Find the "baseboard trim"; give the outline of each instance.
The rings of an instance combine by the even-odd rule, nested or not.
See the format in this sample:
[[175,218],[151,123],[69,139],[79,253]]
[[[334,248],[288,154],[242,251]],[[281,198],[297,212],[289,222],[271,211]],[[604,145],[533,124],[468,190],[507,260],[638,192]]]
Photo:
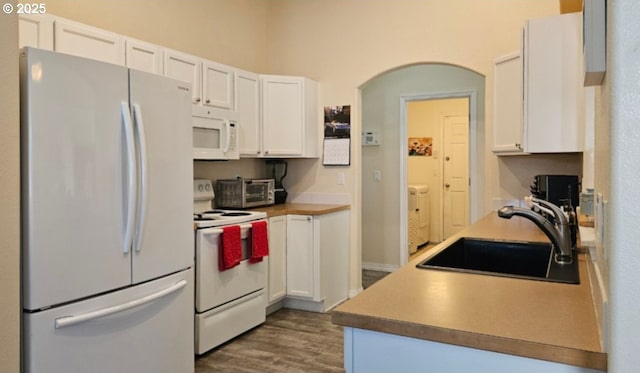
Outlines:
[[350,290],[348,295],[349,299],[353,298],[354,297],[360,293],[364,290],[363,287],[361,287],[359,288]]
[[397,265],[392,265],[379,263],[363,262],[362,265],[362,269],[367,270],[381,271],[388,272],[392,272],[400,267]]

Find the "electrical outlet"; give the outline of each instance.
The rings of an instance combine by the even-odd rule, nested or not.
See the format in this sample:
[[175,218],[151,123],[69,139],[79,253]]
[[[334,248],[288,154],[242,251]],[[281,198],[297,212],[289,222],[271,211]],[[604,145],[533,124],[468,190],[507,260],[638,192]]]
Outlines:
[[340,185],[344,185],[345,183],[345,177],[344,172],[339,172],[337,175],[337,184]]

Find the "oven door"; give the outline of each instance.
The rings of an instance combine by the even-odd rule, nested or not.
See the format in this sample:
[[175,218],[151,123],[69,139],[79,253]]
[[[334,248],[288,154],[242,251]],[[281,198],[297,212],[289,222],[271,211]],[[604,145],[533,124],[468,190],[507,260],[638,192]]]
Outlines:
[[216,160],[239,159],[237,128],[237,120],[233,117],[233,113],[225,110],[193,106],[192,113],[193,141],[193,158],[200,160]]
[[218,265],[218,251],[220,247],[221,228],[215,228],[197,229],[196,234],[196,292],[195,303],[197,312],[201,313],[248,294],[265,288],[267,272],[266,260],[252,264],[247,260],[251,243],[251,223],[240,224],[242,241],[242,260],[240,264],[224,271],[220,271]]

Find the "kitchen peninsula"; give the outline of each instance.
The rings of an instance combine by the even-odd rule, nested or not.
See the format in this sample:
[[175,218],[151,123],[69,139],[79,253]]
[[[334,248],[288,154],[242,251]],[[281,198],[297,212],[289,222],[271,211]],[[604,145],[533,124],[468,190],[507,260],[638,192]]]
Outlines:
[[548,242],[547,238],[531,221],[521,218],[501,219],[493,212],[383,279],[357,296],[336,308],[332,314],[332,322],[345,327],[345,368],[348,373],[393,371],[398,372],[459,372],[463,371],[522,372],[597,372],[606,370],[607,356],[601,345],[588,274],[586,254],[580,254],[580,284],[578,285],[432,270],[418,269],[415,265],[461,237],[469,237],[538,242]]

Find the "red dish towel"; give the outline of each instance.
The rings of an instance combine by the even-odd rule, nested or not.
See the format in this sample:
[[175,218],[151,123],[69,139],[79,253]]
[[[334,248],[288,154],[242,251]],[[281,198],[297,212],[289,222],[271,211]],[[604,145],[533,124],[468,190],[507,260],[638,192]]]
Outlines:
[[223,232],[220,239],[219,256],[218,264],[220,272],[231,268],[239,264],[242,258],[241,235],[241,230],[240,226],[235,225],[233,226],[222,227]]
[[267,225],[267,221],[260,221],[251,223],[252,227],[252,241],[251,253],[249,258],[249,262],[253,263],[262,261],[264,256],[268,256],[269,252],[268,246]]

